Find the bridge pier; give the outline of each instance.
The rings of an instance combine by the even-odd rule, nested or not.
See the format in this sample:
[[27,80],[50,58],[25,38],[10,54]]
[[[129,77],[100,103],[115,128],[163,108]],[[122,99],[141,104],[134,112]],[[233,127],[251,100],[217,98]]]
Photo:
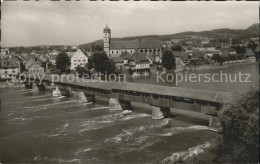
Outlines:
[[63,85],[58,85],[58,87],[62,96],[71,96],[72,95],[71,88],[72,87],[61,86]]
[[62,95],[57,85],[56,88],[53,88],[53,96],[56,97],[60,97]]
[[217,117],[217,113],[218,109],[217,108],[219,107],[209,107],[211,108],[207,111],[206,115],[210,116],[209,117],[209,125],[208,125],[209,127],[217,130],[218,129],[222,126],[221,125],[220,121]]
[[95,102],[95,96],[94,95],[90,95],[86,94],[83,92],[79,92],[78,94],[79,98],[78,96],[78,102],[85,103],[91,102]]
[[33,88],[32,83],[29,83],[25,82],[24,84],[25,88],[30,89],[32,89]]
[[32,89],[35,91],[45,91],[45,85],[39,85],[36,83],[32,83]]
[[162,119],[164,118],[171,117],[171,115],[170,108],[166,107],[162,107],[152,106],[152,119]]
[[130,101],[123,100],[111,98],[109,100],[109,110],[132,110],[131,103]]
[[53,83],[43,82],[42,83],[45,87],[45,89],[52,90],[53,90],[55,86],[54,85]]

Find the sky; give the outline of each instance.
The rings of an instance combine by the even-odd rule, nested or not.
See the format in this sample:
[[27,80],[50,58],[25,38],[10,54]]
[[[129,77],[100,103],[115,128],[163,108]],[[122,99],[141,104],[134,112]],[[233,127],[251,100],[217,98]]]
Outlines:
[[112,38],[147,35],[153,35],[172,34],[187,31],[199,31],[210,30],[220,28],[244,29],[253,24],[259,22],[259,2],[236,1],[222,2],[196,2],[192,1],[176,2],[127,1],[118,2],[106,1],[68,1],[15,1],[6,1],[1,4],[2,16],[1,21],[2,38],[1,43],[2,47],[21,46],[46,45],[77,45],[91,42],[103,38],[103,29],[107,23],[112,32]]

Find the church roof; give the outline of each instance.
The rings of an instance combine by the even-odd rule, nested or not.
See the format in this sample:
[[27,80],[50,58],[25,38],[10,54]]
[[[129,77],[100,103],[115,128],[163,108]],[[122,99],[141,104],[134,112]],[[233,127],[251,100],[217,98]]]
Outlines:
[[161,42],[158,40],[131,40],[129,41],[111,41],[110,48],[111,50],[122,49],[152,49],[161,48]]

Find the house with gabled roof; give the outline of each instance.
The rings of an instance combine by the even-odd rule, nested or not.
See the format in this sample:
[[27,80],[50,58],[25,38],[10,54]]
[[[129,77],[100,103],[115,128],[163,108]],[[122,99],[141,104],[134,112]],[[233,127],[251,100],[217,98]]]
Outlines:
[[131,60],[133,56],[129,53],[130,52],[125,51],[119,56],[124,60],[124,65],[128,65],[130,60]]
[[30,64],[27,69],[29,73],[43,73],[44,72],[44,68],[37,62],[34,62]]
[[124,59],[121,57],[115,57],[117,58],[112,58],[113,62],[114,62],[116,67],[119,69],[123,69],[125,64],[124,63]]
[[89,55],[91,54],[80,49],[78,49],[73,55],[71,58],[71,68],[69,69],[74,70],[76,70],[74,69],[78,66],[80,66],[84,67],[85,65],[86,64],[87,64],[90,57],[92,57]]
[[5,58],[0,60],[0,79],[9,79],[16,78],[18,76],[19,72],[19,63],[17,62],[12,58]]
[[252,48],[251,50],[250,48],[246,50],[246,52],[245,56],[247,61],[252,62],[256,62],[256,58],[255,54],[252,50]]
[[192,54],[192,58],[195,59],[204,59],[206,54],[207,53],[199,50],[194,50]]
[[150,70],[150,62],[146,55],[144,53],[138,52],[134,52],[132,59],[130,61],[129,66],[130,64],[130,69],[136,71],[141,71]]

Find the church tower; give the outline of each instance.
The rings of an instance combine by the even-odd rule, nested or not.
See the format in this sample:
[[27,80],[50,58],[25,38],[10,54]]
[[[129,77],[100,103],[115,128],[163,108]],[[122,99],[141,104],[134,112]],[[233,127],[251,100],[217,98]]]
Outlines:
[[104,35],[104,40],[103,38],[104,46],[104,50],[109,58],[110,56],[110,49],[111,35],[111,31],[108,26],[107,24],[103,31]]

